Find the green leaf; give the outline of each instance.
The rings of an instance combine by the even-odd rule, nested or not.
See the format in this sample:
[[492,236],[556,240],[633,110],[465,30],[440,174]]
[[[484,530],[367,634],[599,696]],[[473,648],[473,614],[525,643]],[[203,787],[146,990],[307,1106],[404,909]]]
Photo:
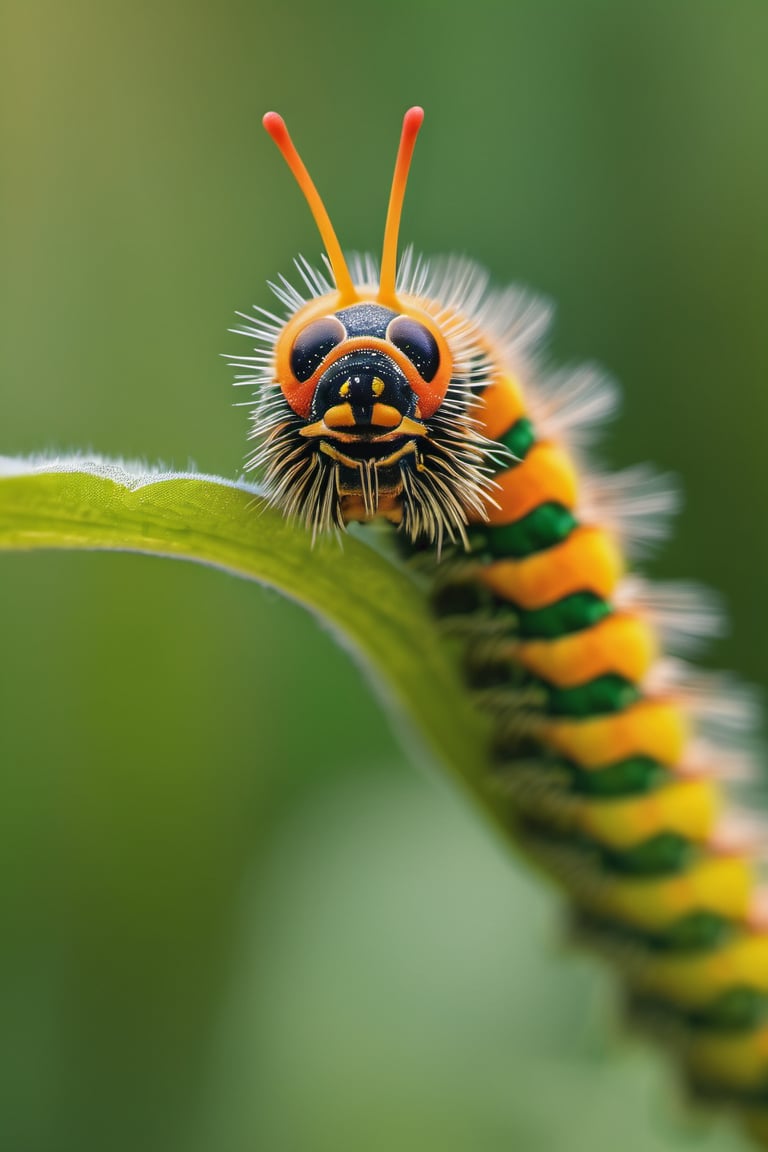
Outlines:
[[0,458],[0,550],[70,549],[131,551],[209,564],[274,588],[308,608],[327,624],[370,674],[377,690],[392,710],[402,735],[416,736],[487,804],[495,803],[487,786],[487,729],[462,688],[454,656],[431,619],[425,590],[405,567],[373,548],[360,534],[312,541],[310,534],[268,506],[255,487],[211,476],[153,471],[103,460],[65,459],[47,461]]

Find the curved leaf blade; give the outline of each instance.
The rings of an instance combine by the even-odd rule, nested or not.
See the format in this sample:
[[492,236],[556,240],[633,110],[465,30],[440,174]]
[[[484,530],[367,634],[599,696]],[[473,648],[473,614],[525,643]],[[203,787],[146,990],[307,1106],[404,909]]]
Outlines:
[[431,618],[425,592],[406,570],[354,536],[316,540],[266,504],[256,488],[244,483],[190,473],[153,472],[104,460],[27,461],[0,457],[0,550],[74,549],[123,550],[204,563],[272,587],[307,608],[328,624],[372,676],[375,687],[410,732],[424,743],[487,804],[494,803],[486,783],[488,730],[462,688],[451,652]]

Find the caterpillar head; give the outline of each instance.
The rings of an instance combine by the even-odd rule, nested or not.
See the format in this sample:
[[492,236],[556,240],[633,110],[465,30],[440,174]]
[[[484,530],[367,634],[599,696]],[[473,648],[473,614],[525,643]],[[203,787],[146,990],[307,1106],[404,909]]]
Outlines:
[[405,187],[416,138],[423,119],[422,109],[413,107],[405,114],[386,223],[380,273],[377,284],[372,260],[351,272],[324,206],[280,116],[269,112],[263,119],[305,196],[325,244],[332,281],[302,262],[298,266],[311,297],[305,300],[285,280],[272,288],[289,310],[286,320],[267,313],[243,331],[261,341],[255,357],[236,358],[234,366],[260,370],[243,381],[258,383],[252,434],[258,445],[248,465],[262,470],[267,498],[287,514],[301,519],[314,532],[380,516],[399,524],[412,540],[464,539],[468,514],[482,515],[491,469],[470,411],[481,356],[468,337],[467,322],[438,301],[397,287],[397,241]]

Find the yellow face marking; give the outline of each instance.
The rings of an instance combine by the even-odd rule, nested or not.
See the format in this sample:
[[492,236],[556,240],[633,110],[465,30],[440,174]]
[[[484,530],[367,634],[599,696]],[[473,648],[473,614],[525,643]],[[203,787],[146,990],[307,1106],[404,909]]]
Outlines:
[[401,424],[402,418],[401,413],[395,408],[391,406],[377,402],[373,406],[371,420],[372,424],[379,427],[383,426],[392,428],[397,427]]
[[385,389],[385,384],[380,378],[374,377],[372,384],[372,391],[375,397],[381,396]]
[[339,392],[340,397],[345,397],[349,395],[351,386],[350,380],[346,380],[340,387]]
[[331,407],[324,415],[323,421],[328,429],[332,429],[340,427],[353,427],[355,423],[354,413],[349,402]]

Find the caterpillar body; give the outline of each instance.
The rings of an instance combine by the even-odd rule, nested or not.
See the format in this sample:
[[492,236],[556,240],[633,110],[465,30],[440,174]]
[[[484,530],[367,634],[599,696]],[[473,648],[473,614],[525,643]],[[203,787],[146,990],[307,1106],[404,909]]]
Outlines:
[[254,356],[232,358],[240,383],[256,387],[250,465],[262,471],[267,498],[315,533],[382,516],[399,527],[404,548],[432,566],[435,612],[464,641],[466,677],[494,721],[493,780],[505,798],[518,841],[567,890],[578,931],[620,966],[631,1005],[662,1030],[679,1051],[687,1080],[697,1093],[738,1105],[754,1138],[768,1148],[768,900],[760,878],[765,833],[759,822],[734,810],[729,782],[750,773],[748,738],[755,721],[750,698],[721,677],[695,672],[684,659],[722,624],[717,601],[692,585],[653,586],[628,571],[628,558],[659,537],[675,502],[671,488],[642,467],[612,476],[590,472],[583,459],[596,425],[616,409],[616,389],[592,368],[543,378],[537,354],[549,322],[549,309],[517,289],[493,291],[483,270],[463,258],[429,264],[406,252],[397,266],[397,235],[408,168],[423,113],[411,108],[404,118],[380,266],[371,257],[345,259],[327,214],[280,117],[270,112],[264,120],[309,201],[328,254],[324,271],[298,260],[303,293],[283,279],[271,286],[287,315],[256,310],[239,330],[255,340]]

